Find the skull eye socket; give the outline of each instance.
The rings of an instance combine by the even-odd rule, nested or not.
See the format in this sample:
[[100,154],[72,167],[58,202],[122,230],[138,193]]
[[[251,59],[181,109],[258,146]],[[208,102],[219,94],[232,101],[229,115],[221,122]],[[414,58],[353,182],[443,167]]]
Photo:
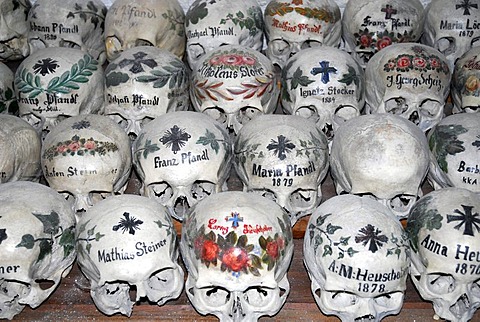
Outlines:
[[401,195],[396,196],[389,201],[390,208],[396,212],[408,212],[415,202],[416,202],[417,198],[416,196],[403,194]]
[[136,39],[135,42],[135,47],[146,46],[152,46],[152,47],[154,46],[151,42],[144,39]]
[[419,110],[422,115],[430,118],[436,116],[442,108],[442,105],[437,101],[428,99],[423,101],[420,105],[420,109]]
[[59,47],[73,48],[80,49],[81,49],[81,46],[80,46],[74,42],[63,39],[61,39],[59,43]]
[[116,122],[122,129],[126,130],[128,126],[128,120],[121,115],[117,113],[118,114],[109,114],[108,116]]
[[385,102],[385,111],[388,113],[396,115],[400,115],[406,112],[408,108],[405,98],[400,97],[396,97],[390,99]]
[[439,39],[438,40],[436,46],[439,51],[446,56],[448,56],[454,53],[455,53],[456,49],[455,40],[453,37],[444,37]]
[[154,273],[149,277],[148,282],[148,286],[153,289],[158,290],[165,290],[165,286],[169,286],[174,279],[175,271],[173,268],[165,268],[161,270]]
[[160,183],[155,183],[148,185],[146,189],[145,194],[147,197],[157,199],[161,204],[165,204],[171,199],[173,195],[173,191],[172,187],[168,184],[164,182]]
[[334,113],[334,120],[339,124],[343,123],[359,115],[358,111],[355,107],[346,105],[344,106],[338,106]]
[[319,119],[320,117],[316,108],[314,105],[310,105],[308,106],[303,106],[298,108],[295,113],[297,115],[303,117],[307,119],[310,119],[316,123]]
[[401,305],[403,302],[404,293],[400,291],[396,291],[398,292],[393,292],[379,295],[374,298],[375,303],[383,307],[388,307],[390,308],[399,305]]
[[261,308],[269,304],[272,300],[276,300],[278,297],[273,295],[280,290],[259,286],[252,286],[247,289],[244,293],[244,298],[251,306]]
[[269,44],[270,49],[271,48],[273,54],[276,55],[281,55],[288,54],[288,53],[290,49],[290,43],[282,39],[274,39],[276,40],[272,40]]
[[310,39],[305,41],[301,44],[301,49],[311,48],[320,47],[322,46],[322,42],[315,40]]
[[199,288],[194,290],[204,294],[195,294],[195,296],[198,296],[206,301],[209,306],[216,307],[222,306],[228,303],[230,299],[231,295],[230,291],[222,287],[218,286],[212,286],[210,287]]
[[260,110],[254,107],[247,106],[247,107],[242,108],[239,112],[237,116],[239,123],[244,125],[245,124],[251,120],[259,115],[263,114]]
[[426,285],[429,290],[433,293],[438,294],[446,294],[450,293],[454,291],[456,286],[455,280],[453,276],[449,274],[434,273],[426,275]]
[[188,53],[189,57],[194,59],[198,59],[205,55],[206,52],[204,48],[201,44],[195,43],[189,45]]
[[352,293],[344,291],[334,291],[326,290],[326,298],[332,302],[341,304],[343,306],[352,306],[358,303],[358,296]]
[[43,126],[44,120],[31,113],[23,115],[20,117],[23,119],[35,128],[35,129],[40,130]]
[[106,38],[106,48],[108,53],[112,58],[112,59],[121,52],[122,52],[122,45],[120,41],[117,37],[113,36],[111,36]]
[[43,49],[47,47],[44,41],[39,38],[31,38],[27,41],[29,41],[30,47],[36,50]]
[[261,195],[262,196],[270,200],[276,201],[277,198],[275,193],[273,191],[266,189],[254,189],[251,191]]
[[222,109],[218,107],[212,107],[204,110],[203,112],[211,117],[221,123],[225,123],[227,120],[226,114],[223,109]]
[[215,183],[204,181],[203,181],[198,180],[193,183],[191,191],[192,195],[193,198],[197,200],[201,200],[206,197],[214,193],[215,191],[215,187],[216,187]]
[[316,204],[317,198],[317,192],[316,190],[312,190],[298,189],[290,195],[290,205],[297,210],[307,210],[309,209]]

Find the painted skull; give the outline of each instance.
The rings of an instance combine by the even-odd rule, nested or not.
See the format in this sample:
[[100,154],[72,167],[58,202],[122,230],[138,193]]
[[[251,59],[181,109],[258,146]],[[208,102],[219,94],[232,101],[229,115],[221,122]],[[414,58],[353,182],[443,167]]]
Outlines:
[[15,73],[15,91],[19,107],[19,116],[28,122],[40,133],[42,138],[61,121],[69,117],[81,114],[95,114],[103,112],[103,88],[104,76],[102,68],[95,59],[81,50],[70,48],[46,48],[35,52],[22,61]]
[[425,45],[410,43],[400,43],[386,47],[371,58],[365,69],[366,93],[366,114],[385,113],[399,115],[413,122],[423,131],[427,131],[444,117],[444,107],[450,88],[451,73],[444,56],[436,50]]
[[405,218],[413,205],[422,194],[421,186],[427,174],[430,160],[427,139],[418,127],[401,117],[388,114],[377,114],[375,115],[363,115],[348,121],[338,129],[331,146],[330,163],[331,172],[336,188],[337,194],[347,193],[371,197],[389,208],[400,218]]
[[457,61],[454,68],[452,78],[451,94],[453,102],[453,106],[452,113],[471,113],[480,112],[480,56],[480,47],[474,47],[467,52],[461,57]]
[[0,62],[0,114],[14,114],[18,113],[18,106],[14,90],[14,74],[12,70],[5,64]]
[[180,248],[188,273],[186,284],[186,295],[199,314],[213,314],[223,321],[257,321],[260,316],[266,315],[271,316],[276,314],[285,302],[290,290],[287,273],[293,254],[293,239],[288,217],[276,203],[258,195],[245,192],[234,191],[220,193],[208,197],[198,203],[189,214],[183,224]]
[[347,120],[360,115],[364,106],[365,98],[364,94],[365,88],[363,68],[346,52],[333,47],[323,46],[303,50],[288,60],[282,72],[282,86],[281,101],[283,109],[286,113],[301,116],[312,120],[319,126],[331,141],[337,128]]
[[304,241],[304,262],[311,281],[311,290],[318,306],[324,314],[338,316],[343,321],[381,321],[386,315],[398,314],[402,307],[409,266],[409,250],[408,239],[402,227],[390,209],[368,198],[351,195],[341,195],[329,199],[318,207],[310,218]]
[[418,0],[404,0],[400,2],[396,2],[391,0],[349,0],[346,5],[342,18],[342,33],[346,44],[346,48],[360,63],[364,68],[370,59],[375,53],[388,46],[394,43],[417,42],[420,38],[423,31],[424,15],[424,5]]
[[12,319],[28,304],[32,309],[40,306],[56,289],[60,285],[61,279],[69,273],[76,256],[74,240],[75,230],[75,219],[74,214],[66,201],[56,191],[42,184],[25,181],[17,181],[0,185],[0,202],[2,206],[0,217],[0,319]]
[[31,4],[29,0],[0,0],[0,61],[7,60],[17,60],[25,58],[29,53],[29,49],[27,41],[27,32],[28,30],[27,15],[31,7]]
[[105,24],[105,43],[107,58],[110,61],[114,60],[121,52],[133,47],[142,46],[152,46],[165,49],[175,54],[178,58],[182,59],[185,51],[185,44],[186,40],[184,22],[185,24],[185,14],[178,0],[136,0],[132,2],[131,0],[116,0],[109,9],[106,15]]
[[99,201],[116,193],[123,193],[129,178],[131,167],[131,150],[128,138],[124,131],[113,121],[108,117],[100,115],[80,115],[64,120],[46,136],[42,146],[41,161],[43,173],[50,187],[64,195],[78,215],[85,211]]
[[0,152],[0,183],[16,181],[39,181],[42,171],[40,165],[40,154],[42,143],[40,137],[33,127],[23,120],[13,115],[0,114]]
[[29,13],[28,18],[28,41],[31,53],[45,48],[56,47],[76,48],[88,53],[102,65],[106,59],[104,38],[105,18],[107,11],[105,4],[99,0],[80,1],[76,0],[36,0]]
[[206,114],[223,124],[227,128],[237,133],[243,125],[260,114],[272,114],[276,108],[279,92],[276,76],[273,65],[269,59],[259,52],[242,46],[232,45],[226,45],[204,55],[192,72],[192,79],[190,88],[193,107],[198,111]]
[[196,0],[190,6],[186,14],[185,21],[185,28],[187,43],[187,57],[189,65],[193,69],[198,60],[208,52],[214,50],[223,45],[241,45],[259,51],[263,50],[264,34],[263,32],[264,28],[262,9],[256,0],[233,1],[221,0],[212,1],[208,0]]
[[428,134],[429,145],[432,153],[432,163],[430,167],[428,178],[434,189],[439,189],[449,187],[454,187],[467,189],[480,194],[480,167],[479,163],[480,157],[480,113],[469,114],[462,113],[448,116],[435,126]]
[[435,312],[441,318],[451,321],[466,322],[470,320],[480,304],[480,274],[479,253],[480,249],[479,224],[480,197],[473,192],[460,188],[446,188],[431,192],[419,200],[411,210],[407,223],[407,232],[409,236],[412,251],[411,256],[412,263],[410,272],[411,280],[424,300],[432,301]]
[[314,123],[299,116],[274,114],[276,115],[262,115],[248,123],[238,134],[235,144],[235,167],[239,177],[243,183],[244,191],[251,191],[273,200],[289,213],[292,226],[302,217],[310,214],[320,203],[322,199],[321,183],[328,172],[328,149],[326,137]]
[[264,12],[265,30],[266,31],[267,43],[266,55],[272,60],[273,64],[282,69],[286,61],[302,49],[321,46],[329,46],[338,47],[341,40],[341,15],[339,7],[335,1],[331,0],[293,0],[289,1],[277,0],[271,0],[267,5]]
[[[178,252],[175,229],[165,207],[143,196],[125,194],[110,197],[100,202],[89,209],[79,222],[76,237],[76,247],[78,254],[78,263],[82,271],[91,283],[90,294],[96,306],[103,314],[110,315],[120,313],[127,316],[131,315],[134,304],[144,298],[159,305],[163,305],[168,300],[178,298],[183,290],[184,280],[184,271],[178,263]],[[135,287],[135,301],[130,300],[130,289]]]
[[135,139],[146,124],[157,117],[168,112],[188,109],[190,104],[188,88],[189,84],[189,73],[184,63],[169,51],[160,48],[148,46],[130,48],[123,52],[107,66],[105,73],[106,77],[105,88],[105,110],[104,114],[109,116],[121,126],[131,138]]
[[424,31],[421,39],[421,43],[433,47],[445,55],[451,70],[453,70],[455,64],[458,58],[472,48],[480,45],[479,41],[480,37],[480,27],[477,20],[480,19],[479,0],[436,0],[430,2],[425,9],[425,16]]
[[220,124],[206,115],[191,111],[179,111],[162,115],[145,126],[133,145],[133,158],[136,171],[143,185],[141,193],[167,207],[171,215],[178,220],[183,220],[184,215],[189,208],[207,196],[227,189],[226,181],[230,173],[232,154],[232,149],[229,135]]

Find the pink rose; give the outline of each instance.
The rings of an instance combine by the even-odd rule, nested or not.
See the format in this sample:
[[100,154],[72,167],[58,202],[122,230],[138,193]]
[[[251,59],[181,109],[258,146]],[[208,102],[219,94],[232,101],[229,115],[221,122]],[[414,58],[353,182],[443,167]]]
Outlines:
[[84,143],[84,147],[89,150],[94,150],[96,148],[96,144],[94,140],[89,140]]
[[246,65],[255,65],[256,61],[253,57],[248,57],[244,56],[243,58],[242,56],[243,63]]
[[385,36],[383,37],[377,41],[377,49],[380,50],[392,44],[392,40],[388,37]]
[[227,65],[231,65],[235,66],[242,65],[243,59],[243,57],[239,55],[235,54],[232,54],[228,55],[224,55],[222,61],[223,63]]
[[62,153],[66,151],[68,147],[65,145],[63,144],[57,147],[57,151],[58,153]]
[[398,57],[397,63],[397,67],[402,68],[406,68],[410,66],[411,62],[409,57],[404,56],[399,58]]
[[68,146],[68,148],[69,150],[74,152],[80,149],[80,143],[77,141],[73,141],[75,142],[71,142]]
[[427,65],[427,61],[423,58],[419,57],[415,57],[412,62],[414,67],[423,68]]

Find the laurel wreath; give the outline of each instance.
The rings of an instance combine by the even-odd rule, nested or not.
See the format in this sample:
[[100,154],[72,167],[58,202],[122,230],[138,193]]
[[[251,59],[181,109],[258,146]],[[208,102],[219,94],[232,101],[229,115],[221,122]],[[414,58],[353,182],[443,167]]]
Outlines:
[[27,71],[25,67],[20,71],[19,76],[15,80],[15,84],[20,92],[25,94],[29,93],[28,98],[34,98],[43,92],[54,93],[68,94],[73,90],[77,90],[80,88],[78,83],[87,83],[93,71],[97,71],[98,62],[91,56],[87,54],[76,63],[73,64],[70,70],[65,72],[59,77],[58,76],[51,79],[46,88],[42,87],[40,75],[39,76]]

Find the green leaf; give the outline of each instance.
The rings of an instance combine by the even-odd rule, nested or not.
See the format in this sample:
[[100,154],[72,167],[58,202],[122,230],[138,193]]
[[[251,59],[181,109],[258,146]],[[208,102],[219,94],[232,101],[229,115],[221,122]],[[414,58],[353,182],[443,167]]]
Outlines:
[[332,255],[333,252],[331,246],[329,245],[324,245],[324,251],[322,257],[324,257],[328,255]]
[[86,246],[86,250],[88,254],[90,254],[90,250],[92,246],[91,244],[87,244]]
[[52,252],[52,241],[50,240],[41,240],[39,244],[40,251],[39,254],[37,261],[41,261],[42,260],[48,255]]
[[21,241],[17,246],[16,244],[17,249],[19,247],[24,247],[28,249],[32,249],[35,243],[35,241],[34,237],[30,234],[26,234],[22,236]]
[[105,236],[105,234],[100,234],[102,233],[98,232],[95,234],[95,241],[99,241],[101,238]]
[[267,245],[267,242],[265,238],[263,237],[265,236],[260,236],[259,240],[259,244],[261,248],[265,250]]
[[64,254],[64,258],[65,258],[74,250],[75,244],[75,227],[73,226],[66,229],[64,230],[59,241],[59,245],[63,246]]
[[58,233],[59,229],[60,219],[58,214],[54,211],[50,212],[52,213],[46,215],[33,213],[34,216],[42,222],[43,226],[43,232],[47,234],[51,234],[54,235]]
[[342,227],[333,225],[330,222],[327,226],[326,230],[328,234],[334,234],[336,230],[341,229],[342,229]]

